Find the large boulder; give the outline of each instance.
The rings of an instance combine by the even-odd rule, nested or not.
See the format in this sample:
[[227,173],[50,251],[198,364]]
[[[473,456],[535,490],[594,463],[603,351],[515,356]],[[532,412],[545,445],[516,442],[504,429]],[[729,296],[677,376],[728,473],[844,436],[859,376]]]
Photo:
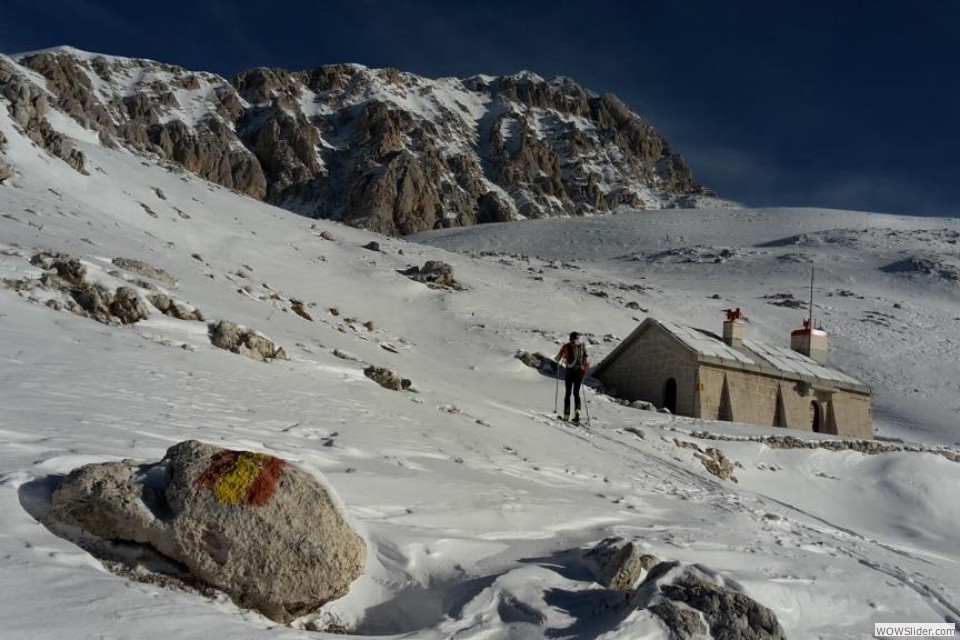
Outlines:
[[287,359],[284,350],[267,338],[252,330],[247,329],[227,320],[220,320],[219,322],[209,325],[209,337],[213,345],[259,361],[268,361],[276,359]]
[[199,321],[203,321],[203,314],[199,309],[178,301],[172,299],[164,293],[158,293],[149,297],[150,303],[165,315],[182,320]]
[[0,183],[2,183],[14,176],[15,171],[13,166],[4,162],[0,162]]
[[68,254],[41,252],[31,256],[31,264],[47,271],[55,271],[57,276],[70,285],[83,286],[86,273],[86,269],[79,259]]
[[350,584],[364,572],[366,548],[362,538],[350,529],[329,491],[311,475],[281,459],[260,453],[222,449],[193,440],[173,445],[160,463],[140,464],[132,460],[88,465],[72,471],[53,494],[52,507],[42,522],[54,532],[73,540],[99,557],[115,561],[130,557],[130,550],[118,551],[117,543],[143,545],[184,567],[186,578],[224,591],[240,606],[255,609],[274,620],[286,623],[348,593]]
[[647,574],[650,569],[660,563],[660,559],[648,553],[636,541],[628,541],[621,538],[606,538],[584,553],[584,561],[599,583],[610,590],[624,592],[632,592]]
[[649,608],[666,626],[670,640],[685,640],[704,637],[708,635],[708,628],[704,623],[699,612],[695,610],[683,607],[668,601],[664,601],[650,607]]
[[739,590],[693,566],[674,562],[662,562],[653,568],[631,597],[631,602],[640,608],[649,609],[664,623],[672,640],[686,640],[700,637],[707,631],[714,640],[785,640],[785,634],[774,613]]
[[387,389],[398,391],[409,389],[411,386],[411,381],[403,378],[396,372],[384,367],[375,366],[371,365],[364,369],[363,374],[381,386]]
[[112,300],[109,305],[110,314],[119,320],[124,324],[132,324],[148,317],[149,313],[147,306],[137,293],[136,291],[128,287],[121,286],[117,288]]
[[442,287],[461,288],[459,284],[454,278],[453,267],[445,262],[433,260],[429,260],[420,268],[418,279],[423,282],[433,284]]
[[421,267],[414,266],[398,272],[416,281],[424,283],[433,288],[462,290],[463,286],[454,278],[453,267],[450,265],[441,261],[429,260]]
[[519,349],[515,354],[515,358],[519,359],[522,363],[531,368],[540,369],[541,366],[542,358],[540,354],[527,352]]
[[523,350],[519,350],[515,353],[515,357],[528,367],[534,368],[542,372],[554,374],[559,370],[559,366],[553,359],[538,352],[531,353]]
[[715,448],[708,448],[705,454],[700,453],[696,454],[707,471],[721,479],[737,482],[737,478],[734,475],[735,463],[728,458],[719,450]]

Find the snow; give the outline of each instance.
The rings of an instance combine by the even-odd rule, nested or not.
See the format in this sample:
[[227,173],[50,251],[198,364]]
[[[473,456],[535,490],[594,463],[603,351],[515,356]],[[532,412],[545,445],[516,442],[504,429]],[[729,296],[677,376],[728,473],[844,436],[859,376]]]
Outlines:
[[829,367],[821,366],[810,358],[788,348],[768,345],[752,340],[744,340],[743,345],[780,370],[794,373],[800,376],[825,380],[832,380],[856,388],[863,387],[862,383],[843,373]]
[[[82,50],[68,45],[61,45],[52,47],[10,54],[10,57],[18,60],[36,55],[44,54],[65,55],[81,60],[90,61],[96,58],[103,58],[111,62],[126,63],[130,61],[130,58],[115,56]],[[137,60],[159,64],[161,63],[152,60],[142,59]]]
[[737,363],[748,364],[756,364],[749,356],[702,332],[692,328],[669,321],[664,321],[660,323],[672,334],[697,353],[706,356]]
[[[210,113],[216,111],[217,103],[216,90],[220,87],[229,87],[229,81],[217,75],[208,73],[192,73],[180,67],[146,59],[136,59],[92,53],[65,46],[10,55],[15,62],[34,55],[45,53],[68,56],[74,59],[87,77],[96,94],[109,111],[116,109],[116,99],[135,95],[143,92],[156,93],[152,85],[157,82],[164,84],[175,96],[180,106],[164,109],[159,119],[163,123],[179,120],[194,128]],[[84,129],[67,116],[51,108],[50,123],[59,131],[79,140],[96,143],[96,133]],[[110,78],[106,80],[93,70],[92,63],[99,58],[109,66]],[[46,79],[24,67],[18,67],[17,71],[32,79],[38,86],[46,88]],[[178,86],[179,80],[188,76],[195,77],[200,87],[192,91]]]
[[[343,622],[357,636],[436,638],[665,638],[651,614],[599,607],[606,596],[579,563],[580,548],[609,535],[636,537],[662,558],[702,564],[775,611],[790,638],[852,638],[869,634],[875,621],[960,621],[960,465],[930,450],[875,454],[817,449],[775,449],[742,439],[700,441],[693,432],[826,437],[746,425],[715,423],[629,409],[588,390],[591,427],[564,426],[552,418],[556,383],[513,358],[517,349],[552,353],[573,328],[585,335],[596,363],[643,320],[630,301],[661,321],[720,330],[723,308],[742,307],[747,338],[784,345],[807,311],[774,306],[763,295],[807,291],[810,261],[818,265],[815,316],[831,334],[831,365],[871,385],[879,437],[957,447],[960,400],[955,358],[960,339],[957,283],[935,275],[916,279],[881,269],[906,255],[955,256],[958,221],[804,209],[673,211],[514,223],[441,231],[402,241],[292,214],[141,158],[78,139],[90,175],[83,176],[25,141],[0,107],[0,128],[8,140],[4,156],[19,172],[0,188],[0,278],[36,276],[28,258],[42,248],[81,256],[96,278],[111,278],[109,260],[119,256],[147,261],[178,278],[168,294],[200,309],[209,320],[228,319],[266,334],[286,350],[291,360],[263,364],[211,347],[204,323],[177,321],[158,314],[130,327],[112,327],[33,303],[0,285],[0,610],[5,638],[311,638],[323,635],[274,623],[228,602],[121,578],[38,523],[59,477],[82,464],[127,458],[155,461],[174,443],[190,438],[282,456],[325,479],[370,547],[368,570],[346,597],[326,606],[317,619]],[[450,263],[466,291],[431,290],[396,273],[432,258]],[[691,450],[675,445],[674,438],[720,449],[739,464],[736,484],[709,476]],[[362,375],[365,363],[391,367],[412,380],[418,393],[386,391]],[[661,252],[692,247],[732,247],[729,257],[677,260]],[[809,246],[782,241],[803,234],[832,238]],[[313,323],[290,312],[290,299],[304,300]],[[376,254],[361,247],[374,238],[384,250]],[[363,362],[337,358],[334,349],[353,354]]]
[[89,144],[99,144],[99,134],[94,131],[85,128],[68,116],[56,109],[49,110],[47,119],[55,130],[64,134],[76,140],[80,140]]

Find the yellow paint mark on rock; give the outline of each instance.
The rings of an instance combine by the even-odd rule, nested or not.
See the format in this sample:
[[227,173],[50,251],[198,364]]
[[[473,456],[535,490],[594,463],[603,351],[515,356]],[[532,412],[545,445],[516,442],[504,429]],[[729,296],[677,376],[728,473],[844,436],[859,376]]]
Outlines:
[[230,471],[218,478],[213,489],[216,499],[222,503],[229,504],[238,504],[242,502],[248,488],[259,475],[262,462],[269,457],[264,454],[249,452],[241,452]]

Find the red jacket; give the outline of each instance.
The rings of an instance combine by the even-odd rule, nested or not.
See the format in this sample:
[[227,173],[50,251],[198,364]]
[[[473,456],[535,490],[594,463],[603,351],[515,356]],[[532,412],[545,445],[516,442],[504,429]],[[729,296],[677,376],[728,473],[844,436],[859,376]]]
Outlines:
[[580,356],[579,369],[585,373],[589,367],[588,362],[588,358],[586,349],[584,345],[580,343],[574,343],[568,342],[562,346],[557,356],[558,361],[562,360],[566,362],[568,367],[576,365],[575,359],[578,351]]

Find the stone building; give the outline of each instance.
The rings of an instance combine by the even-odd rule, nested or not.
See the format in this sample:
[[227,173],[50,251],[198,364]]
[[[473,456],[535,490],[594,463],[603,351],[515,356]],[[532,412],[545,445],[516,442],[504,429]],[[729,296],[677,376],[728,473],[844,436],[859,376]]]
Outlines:
[[848,437],[872,438],[871,391],[865,384],[826,365],[828,337],[826,332],[806,326],[791,333],[791,348],[773,346],[744,338],[742,319],[739,309],[728,312],[722,337],[710,332],[648,317],[591,372],[613,396],[629,400],[646,400],[680,415],[711,420],[733,421],[835,434]]

